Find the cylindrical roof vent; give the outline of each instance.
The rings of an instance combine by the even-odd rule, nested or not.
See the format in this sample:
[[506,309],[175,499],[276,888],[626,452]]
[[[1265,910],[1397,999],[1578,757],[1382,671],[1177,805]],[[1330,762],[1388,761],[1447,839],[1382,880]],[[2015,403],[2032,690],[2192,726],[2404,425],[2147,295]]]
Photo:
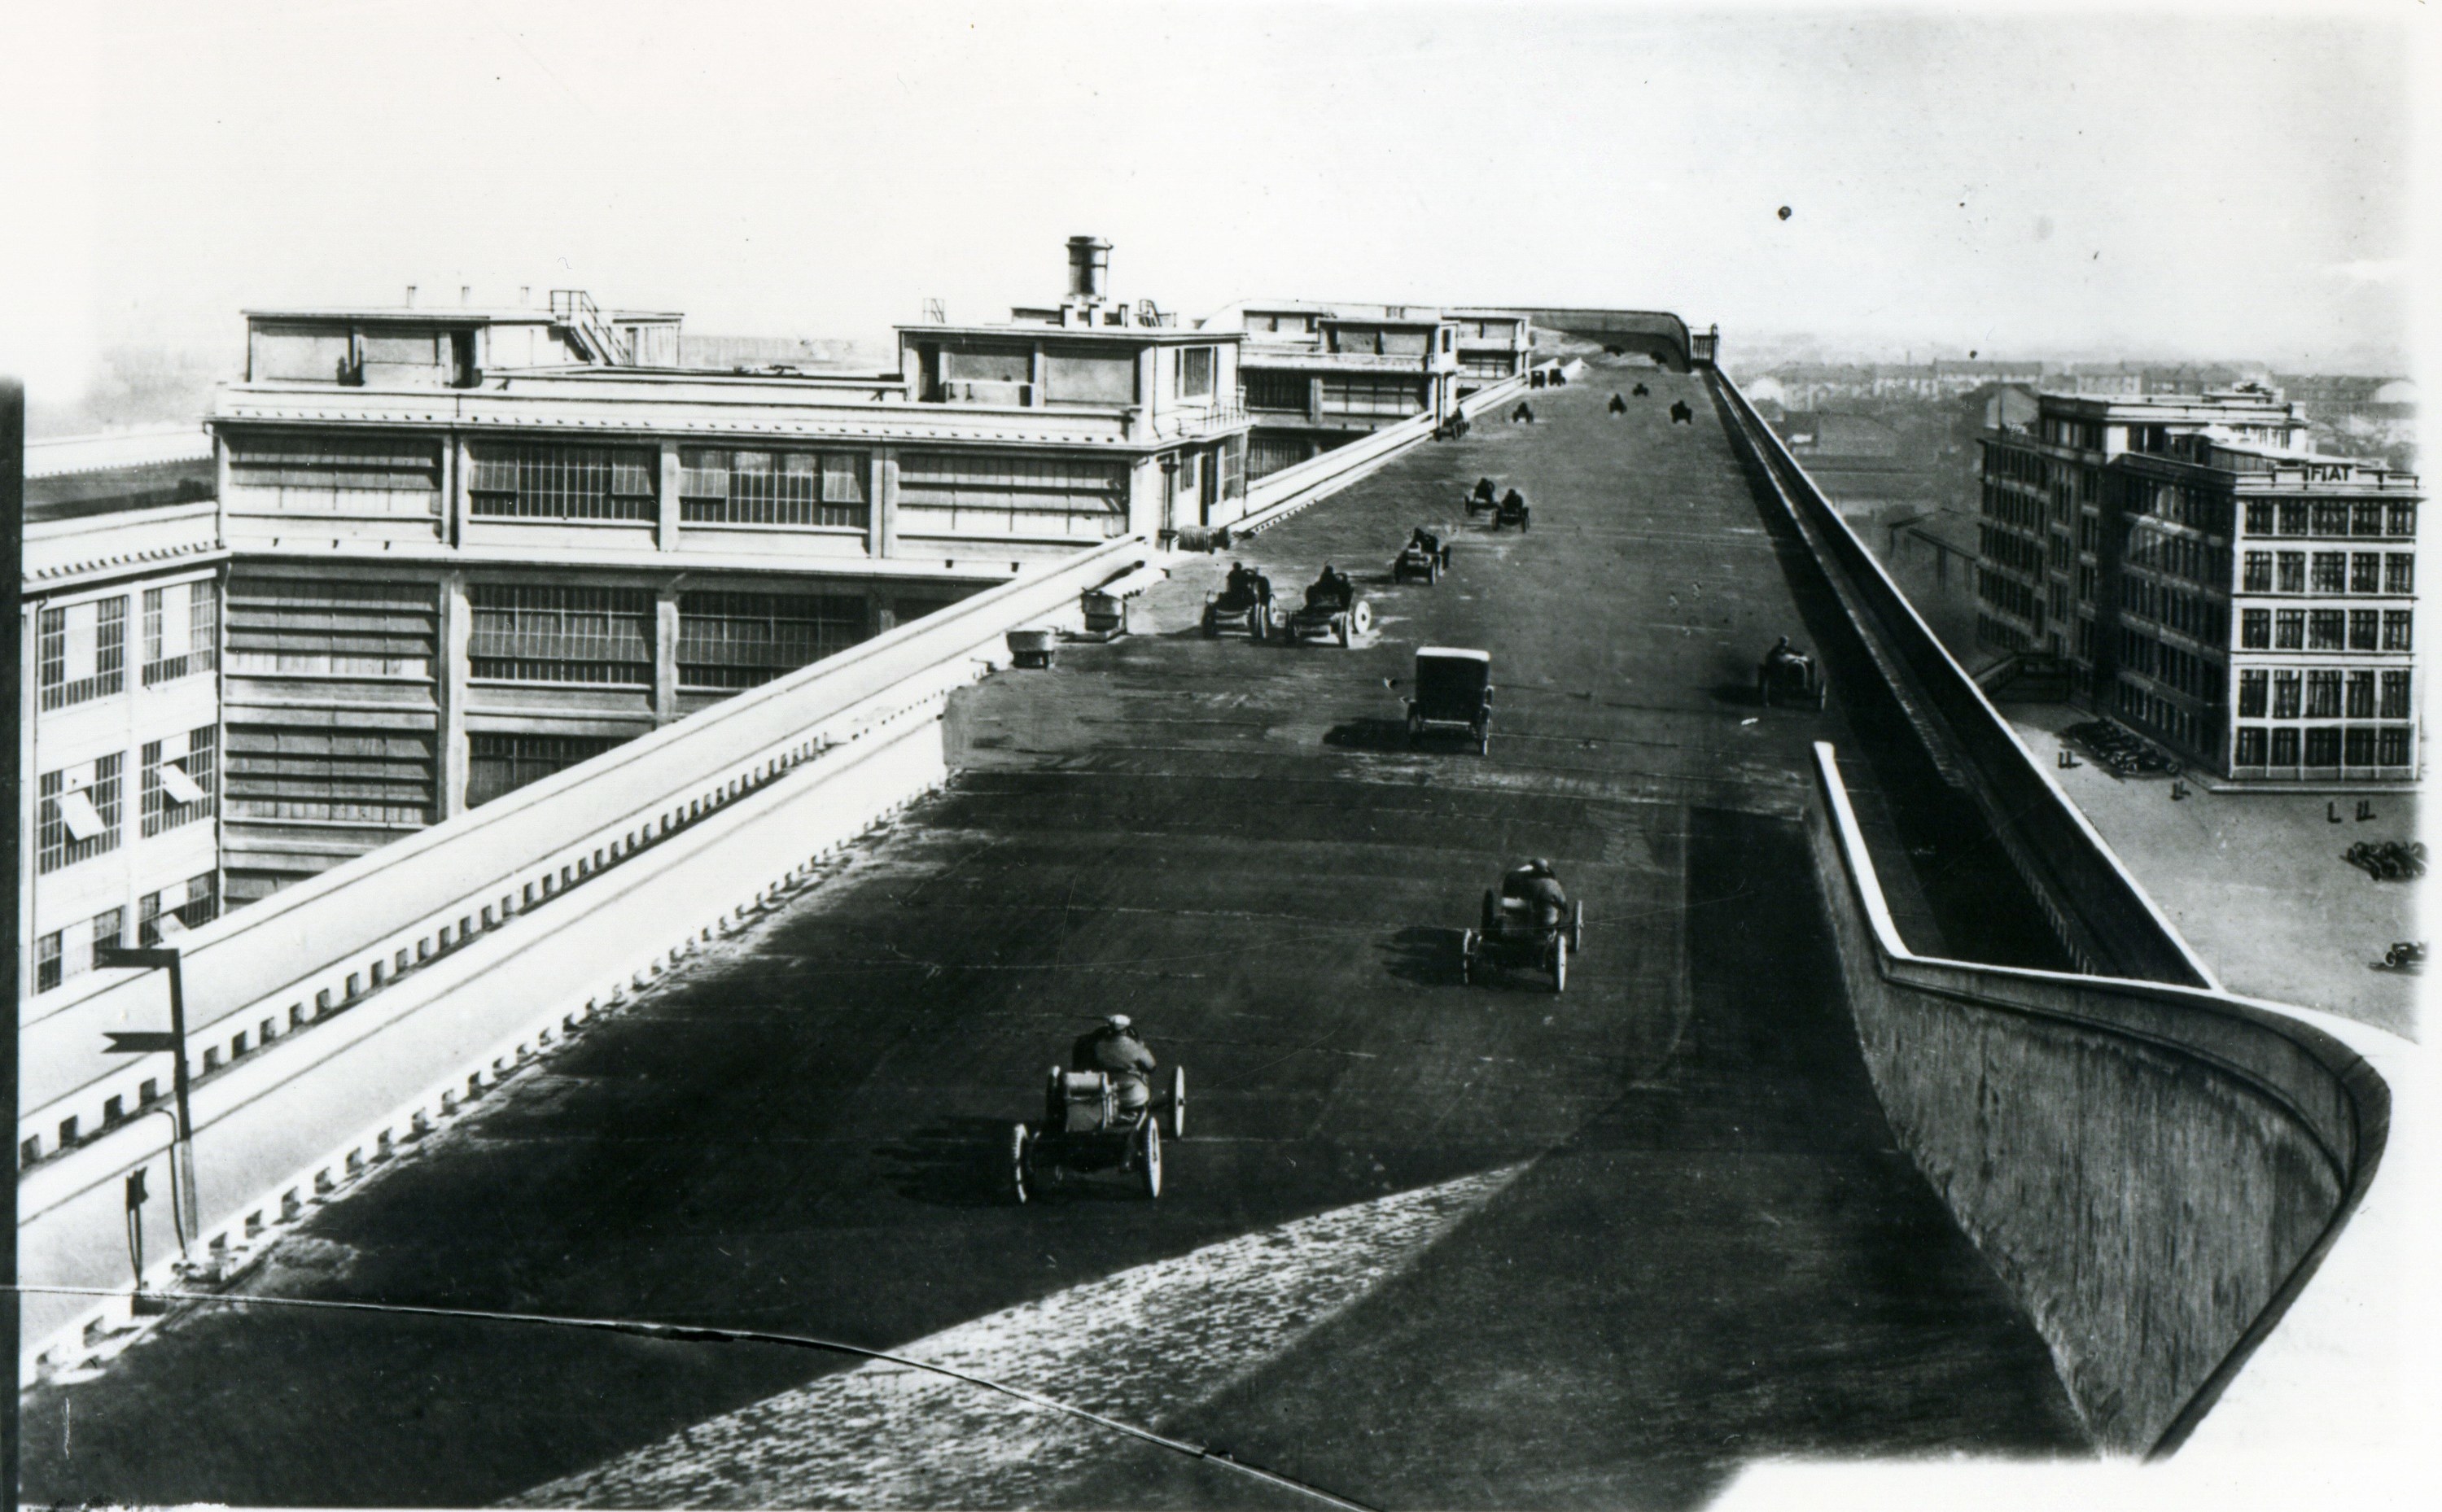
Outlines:
[[1069,282],[1068,292],[1071,298],[1098,301],[1105,297],[1110,244],[1096,237],[1080,235],[1067,240]]

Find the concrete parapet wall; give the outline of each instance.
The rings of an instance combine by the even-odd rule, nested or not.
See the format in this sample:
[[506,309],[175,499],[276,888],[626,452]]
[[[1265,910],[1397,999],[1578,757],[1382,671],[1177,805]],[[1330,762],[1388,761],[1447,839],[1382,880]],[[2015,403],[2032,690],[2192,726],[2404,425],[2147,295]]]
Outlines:
[[2067,956],[2083,970],[2209,988],[2218,985],[2213,975],[1919,615],[1882,567],[1726,375],[1707,370],[1735,440],[1748,454],[1759,480],[1803,537],[1874,668],[1939,768],[1973,796],[1992,834],[2044,911]]
[[2037,1324],[2074,1403],[2101,1446],[2141,1454],[2176,1448],[2305,1285],[2370,1183],[2388,1137],[2390,1089],[2355,1049],[2276,1006],[2162,984],[1938,960],[1909,954],[1899,938],[1829,745],[1817,745],[1809,837],[1868,1065],[1895,1136]]

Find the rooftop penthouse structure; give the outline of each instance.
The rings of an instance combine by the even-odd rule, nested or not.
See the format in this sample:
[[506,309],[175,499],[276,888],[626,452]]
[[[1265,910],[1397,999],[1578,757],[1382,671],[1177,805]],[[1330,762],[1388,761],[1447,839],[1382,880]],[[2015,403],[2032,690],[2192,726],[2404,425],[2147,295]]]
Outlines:
[[1247,342],[1241,357],[1247,410],[1255,425],[1249,446],[1249,476],[1262,477],[1381,428],[1423,415],[1445,418],[1467,393],[1525,372],[1531,344],[1531,319],[1520,312],[1295,301],[1249,301],[1207,317],[1203,328],[1243,331]]

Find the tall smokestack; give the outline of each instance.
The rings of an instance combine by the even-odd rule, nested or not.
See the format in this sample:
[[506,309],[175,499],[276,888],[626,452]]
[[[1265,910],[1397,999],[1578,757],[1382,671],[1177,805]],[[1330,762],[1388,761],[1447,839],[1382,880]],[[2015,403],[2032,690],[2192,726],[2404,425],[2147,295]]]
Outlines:
[[1111,245],[1096,237],[1080,235],[1068,238],[1069,298],[1090,301],[1099,301],[1105,298],[1108,262]]

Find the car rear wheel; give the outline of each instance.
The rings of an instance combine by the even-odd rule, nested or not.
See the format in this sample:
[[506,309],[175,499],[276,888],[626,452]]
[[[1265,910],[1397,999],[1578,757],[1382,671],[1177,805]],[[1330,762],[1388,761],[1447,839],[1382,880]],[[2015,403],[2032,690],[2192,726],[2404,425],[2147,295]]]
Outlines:
[[1026,1124],[1012,1125],[1010,1141],[1007,1179],[1014,1200],[1021,1205],[1027,1203],[1030,1196],[1030,1136]]
[[1571,951],[1582,951],[1583,917],[1582,901],[1572,904],[1571,920],[1568,942]]
[[1556,994],[1563,993],[1565,989],[1570,950],[1567,938],[1563,937],[1555,941],[1554,971],[1554,991]]
[[1489,746],[1489,724],[1477,726],[1474,733],[1479,756],[1488,756]]
[[1423,733],[1423,722],[1420,716],[1412,711],[1408,717],[1407,725],[1408,741],[1412,748],[1420,745]]
[[1471,984],[1474,978],[1477,956],[1477,937],[1474,931],[1463,930],[1461,934],[1459,974],[1462,985]]
[[1216,636],[1218,632],[1217,614],[1213,608],[1207,606],[1202,620],[1202,633],[1209,638]]
[[1139,1136],[1139,1175],[1148,1199],[1158,1199],[1162,1189],[1162,1159],[1161,1138],[1158,1122],[1148,1117],[1142,1124]]
[[1169,1121],[1171,1139],[1183,1139],[1187,1110],[1187,1088],[1183,1067],[1174,1067],[1171,1078]]

